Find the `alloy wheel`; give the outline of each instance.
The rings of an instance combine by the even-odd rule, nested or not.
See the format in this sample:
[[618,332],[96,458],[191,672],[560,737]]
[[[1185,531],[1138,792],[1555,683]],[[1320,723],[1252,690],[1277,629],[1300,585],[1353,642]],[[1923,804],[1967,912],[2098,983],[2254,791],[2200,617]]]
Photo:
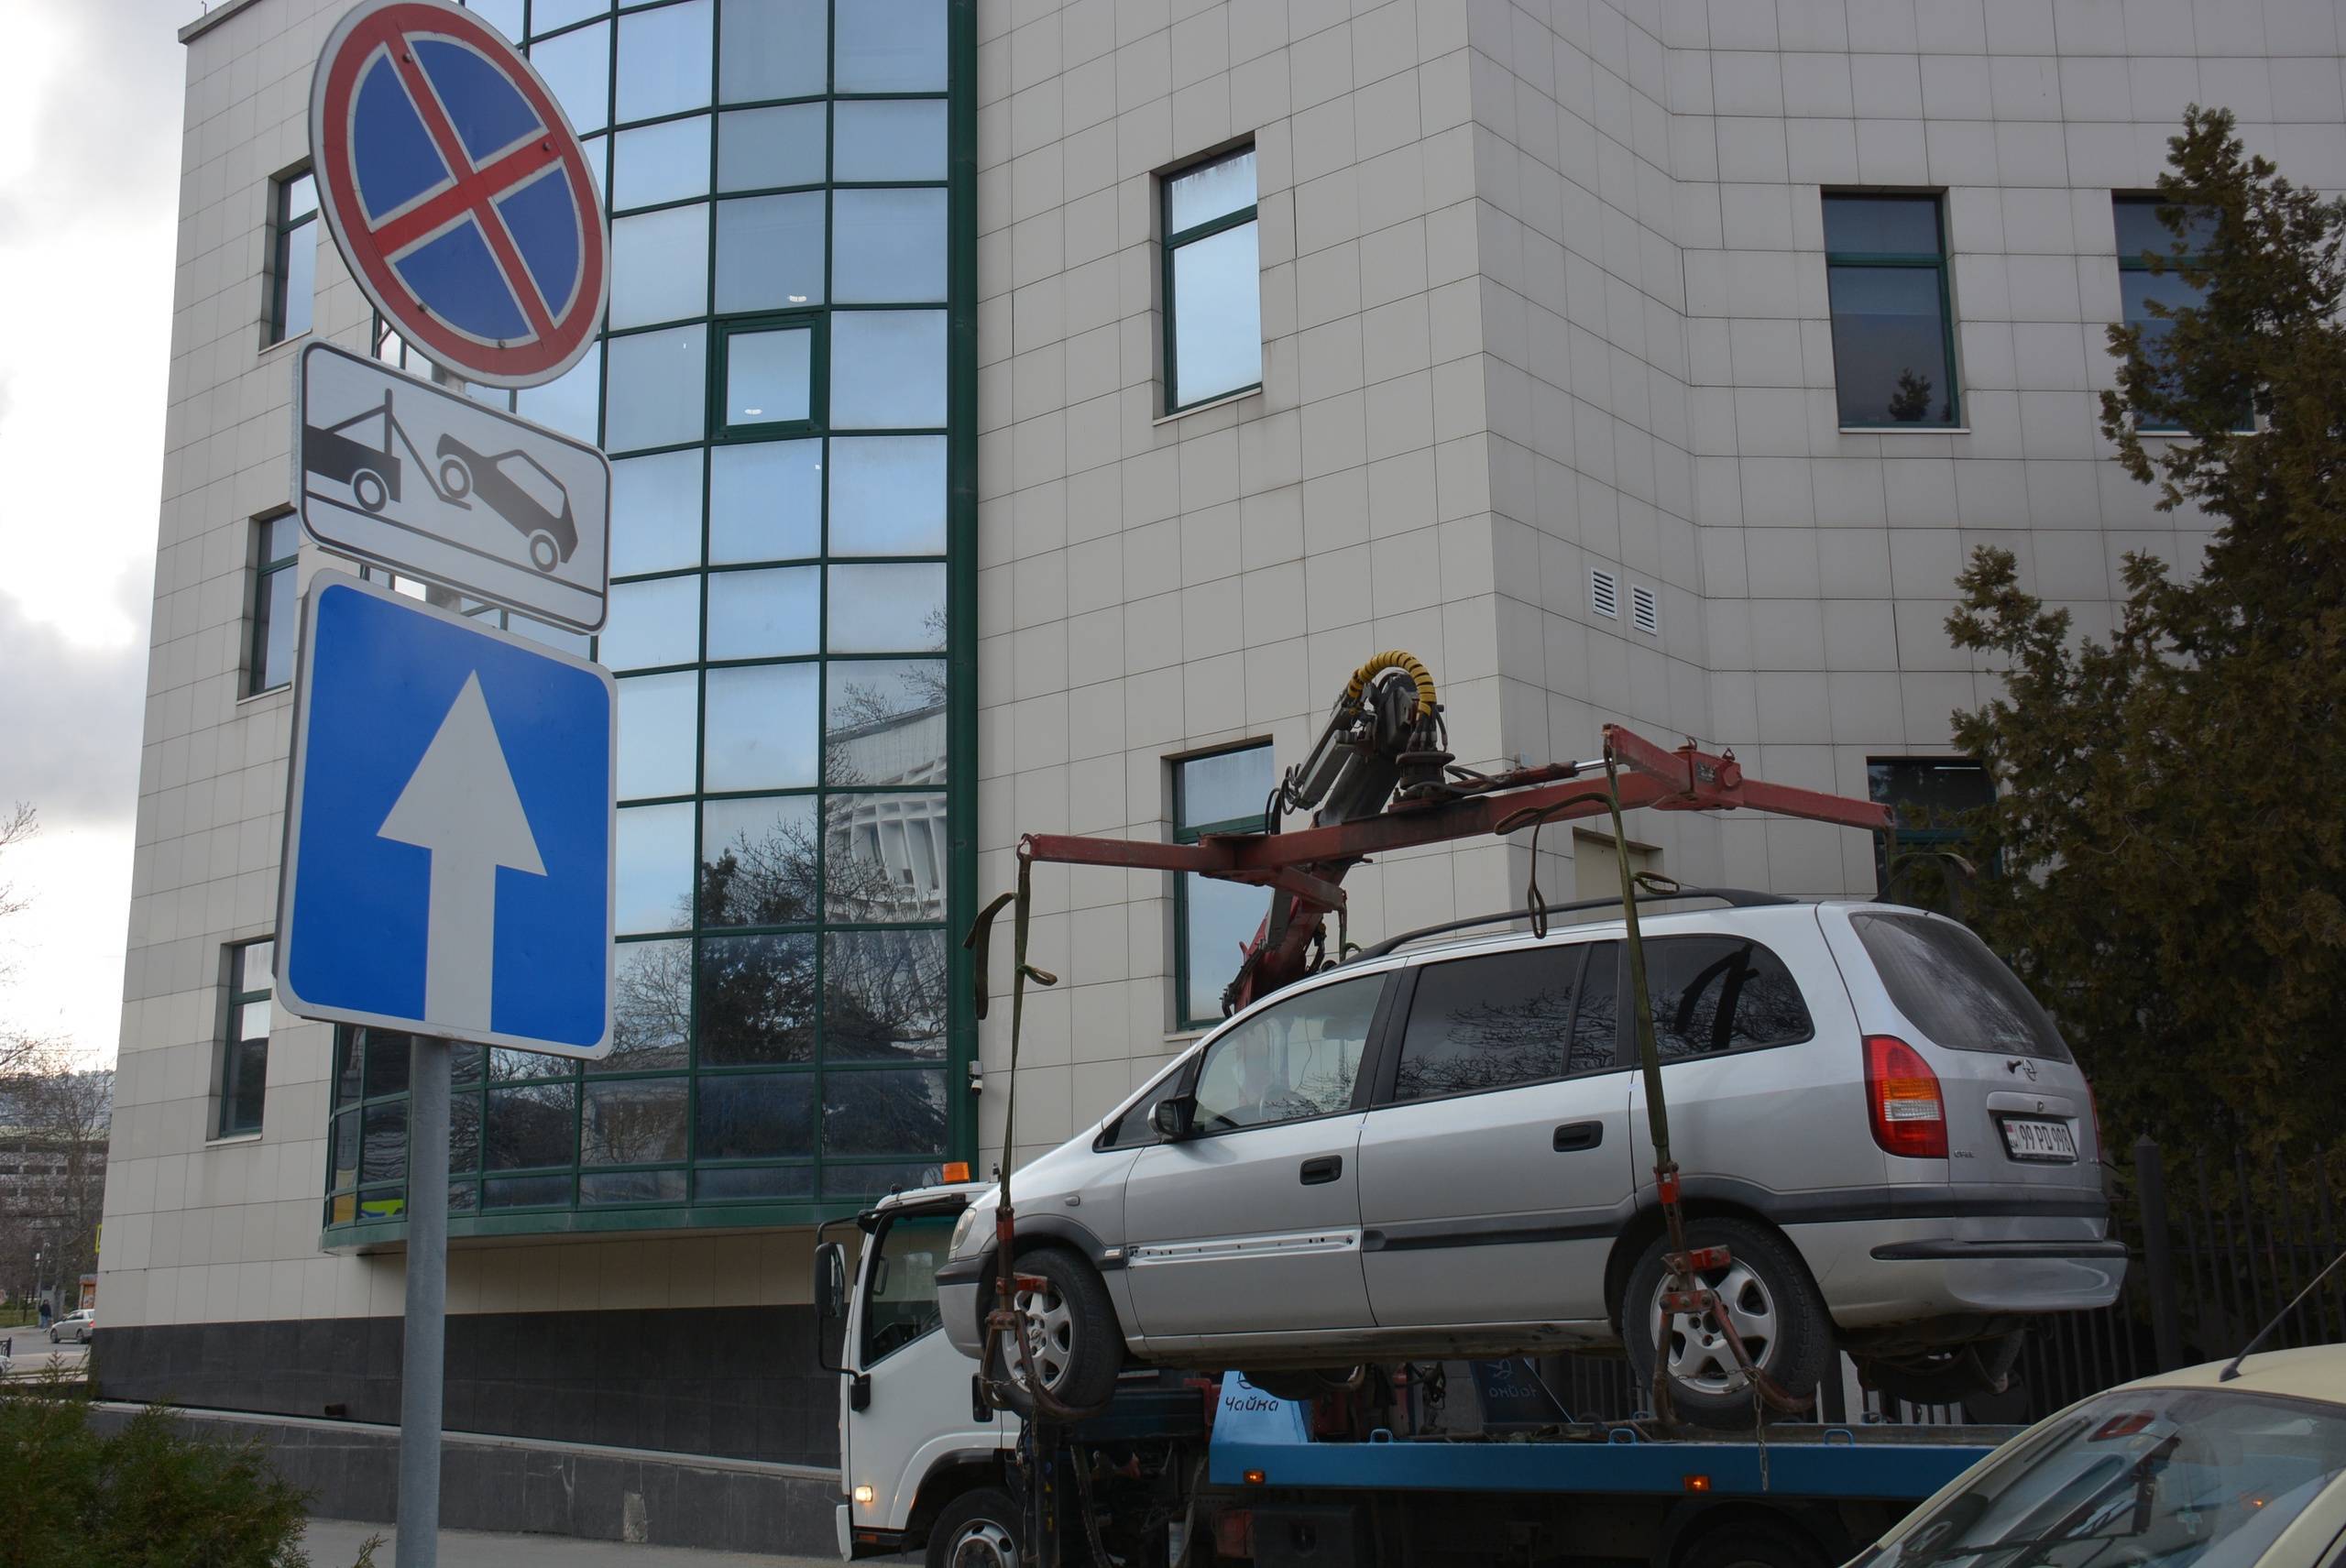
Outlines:
[[[1724,1331],[1708,1316],[1672,1314],[1665,1344],[1667,1370],[1673,1383],[1702,1394],[1721,1395],[1741,1392],[1749,1386]],[[1704,1277],[1755,1366],[1766,1371],[1771,1360],[1777,1336],[1775,1302],[1764,1281],[1749,1265],[1738,1260],[1723,1270],[1706,1271]],[[1669,1282],[1666,1276],[1657,1290],[1649,1320],[1650,1332],[1661,1329],[1662,1321],[1661,1296]]]

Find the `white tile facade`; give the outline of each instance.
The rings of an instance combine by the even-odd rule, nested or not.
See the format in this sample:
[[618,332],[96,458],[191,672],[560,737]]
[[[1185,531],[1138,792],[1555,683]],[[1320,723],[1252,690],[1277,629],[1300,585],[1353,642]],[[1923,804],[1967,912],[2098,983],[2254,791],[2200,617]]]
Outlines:
[[[1379,649],[1410,649],[1436,672],[1460,761],[1481,766],[1591,756],[1604,721],[1734,747],[1760,777],[1862,794],[1867,756],[1936,752],[1986,683],[1942,631],[1956,571],[1976,543],[2015,548],[2026,580],[2093,631],[2109,626],[2123,552],[2193,559],[2204,535],[2115,470],[2094,422],[2104,327],[2120,314],[2110,192],[2149,186],[2186,103],[2235,106],[2246,141],[2301,184],[2346,189],[2346,86],[2333,0],[978,0],[980,894],[1009,888],[1023,832],[1168,833],[1169,755],[1251,738],[1296,761],[1352,668]],[[192,38],[166,471],[121,1064],[101,1288],[112,1323],[395,1312],[399,1261],[319,1254],[328,1030],[282,1024],[272,1044],[266,1131],[257,1142],[209,1145],[224,943],[268,934],[273,913],[288,698],[237,699],[249,521],[286,497],[287,353],[261,349],[268,180],[301,160],[308,71],[334,0],[250,0]],[[1023,1158],[1078,1131],[1173,1050],[1170,894],[1162,875],[1040,867],[1033,957],[1062,983],[1029,996],[1014,1146]],[[1945,190],[1966,431],[1843,434],[1836,412],[1818,192],[1839,184]],[[1259,152],[1264,389],[1222,405],[1160,420],[1157,174],[1249,137]],[[451,1288],[456,1310],[806,1299],[803,1234],[458,1249]],[[1633,827],[1672,874],[1806,893],[1871,887],[1871,848],[1857,836],[1808,825],[1654,817]],[[1350,877],[1355,937],[1515,903],[1526,863],[1505,847],[1474,845],[1391,857]],[[319,330],[360,340],[367,308],[328,248],[319,263]],[[985,1148],[1001,1144],[1007,1008],[983,1026]],[[1561,832],[1543,839],[1543,885],[1573,886]],[[1622,614],[1590,609],[1590,569],[1616,575]],[[1659,634],[1634,629],[1632,589],[1654,595]]]

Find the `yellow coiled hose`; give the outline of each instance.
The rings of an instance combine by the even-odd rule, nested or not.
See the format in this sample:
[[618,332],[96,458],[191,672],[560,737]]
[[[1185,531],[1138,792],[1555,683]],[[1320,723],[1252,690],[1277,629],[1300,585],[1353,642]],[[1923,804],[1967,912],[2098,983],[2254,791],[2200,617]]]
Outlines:
[[1398,669],[1408,674],[1414,682],[1417,693],[1416,720],[1432,718],[1437,707],[1436,687],[1430,671],[1419,659],[1405,651],[1392,650],[1376,654],[1360,666],[1352,676],[1344,695],[1344,706],[1351,707],[1361,699],[1373,678],[1387,670]]

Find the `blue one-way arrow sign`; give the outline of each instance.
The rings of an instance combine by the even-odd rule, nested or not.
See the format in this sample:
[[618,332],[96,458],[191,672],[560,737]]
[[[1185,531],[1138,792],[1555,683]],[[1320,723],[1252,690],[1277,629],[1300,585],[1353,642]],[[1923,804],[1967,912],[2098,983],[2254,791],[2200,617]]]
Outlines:
[[342,574],[323,572],[305,594],[276,963],[280,1001],[296,1014],[581,1057],[601,1057],[610,1046],[614,805],[614,686],[606,670]]

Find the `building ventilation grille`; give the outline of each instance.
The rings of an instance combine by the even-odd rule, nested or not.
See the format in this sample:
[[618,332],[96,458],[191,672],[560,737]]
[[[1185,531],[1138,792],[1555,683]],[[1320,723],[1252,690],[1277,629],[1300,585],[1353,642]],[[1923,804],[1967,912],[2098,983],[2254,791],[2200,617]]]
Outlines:
[[1617,579],[1612,573],[1592,567],[1590,574],[1590,598],[1592,611],[1600,616],[1617,619],[1618,611]]
[[1658,601],[1653,591],[1644,586],[1631,585],[1632,623],[1638,631],[1649,635],[1658,636],[1659,630]]

